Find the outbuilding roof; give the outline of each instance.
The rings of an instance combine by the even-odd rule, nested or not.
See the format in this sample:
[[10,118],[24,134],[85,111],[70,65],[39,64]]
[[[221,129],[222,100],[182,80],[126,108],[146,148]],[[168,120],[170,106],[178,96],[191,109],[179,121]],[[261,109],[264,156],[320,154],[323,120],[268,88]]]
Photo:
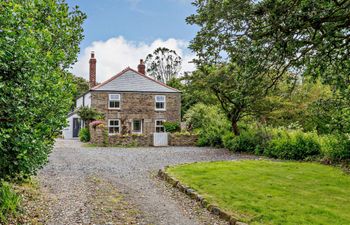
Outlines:
[[90,89],[93,91],[115,91],[136,92],[156,92],[173,93],[180,92],[180,91],[156,80],[140,73],[128,67],[116,75],[112,77],[104,82]]

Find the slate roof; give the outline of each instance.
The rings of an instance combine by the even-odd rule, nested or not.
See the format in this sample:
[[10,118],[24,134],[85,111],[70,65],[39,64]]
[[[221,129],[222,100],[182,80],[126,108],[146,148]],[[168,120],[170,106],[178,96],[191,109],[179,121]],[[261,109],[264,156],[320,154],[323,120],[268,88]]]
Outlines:
[[155,80],[136,71],[128,67],[116,75],[104,82],[98,85],[90,90],[97,91],[109,91],[142,92],[155,92],[172,93],[181,92],[174,88],[170,87],[165,84]]

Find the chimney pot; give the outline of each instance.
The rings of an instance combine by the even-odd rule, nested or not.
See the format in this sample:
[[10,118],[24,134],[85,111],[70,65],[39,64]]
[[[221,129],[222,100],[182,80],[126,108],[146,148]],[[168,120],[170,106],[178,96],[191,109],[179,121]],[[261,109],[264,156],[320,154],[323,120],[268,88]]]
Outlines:
[[96,64],[97,60],[95,58],[95,54],[93,50],[91,53],[91,57],[89,61],[90,66],[89,69],[89,83],[90,89],[96,86]]
[[145,75],[145,67],[143,59],[140,59],[140,64],[138,66],[138,72],[144,75]]

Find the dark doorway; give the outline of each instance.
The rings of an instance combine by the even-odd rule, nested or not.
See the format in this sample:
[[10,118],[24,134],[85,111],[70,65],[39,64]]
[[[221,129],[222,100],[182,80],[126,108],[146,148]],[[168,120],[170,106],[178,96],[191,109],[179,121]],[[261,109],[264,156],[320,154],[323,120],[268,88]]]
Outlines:
[[78,137],[81,125],[80,123],[80,119],[78,118],[73,118],[73,138],[76,137]]

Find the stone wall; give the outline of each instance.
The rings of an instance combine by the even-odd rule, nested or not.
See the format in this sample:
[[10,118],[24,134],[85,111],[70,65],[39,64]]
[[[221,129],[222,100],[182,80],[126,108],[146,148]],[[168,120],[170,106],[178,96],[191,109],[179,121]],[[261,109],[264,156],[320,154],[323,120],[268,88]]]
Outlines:
[[198,138],[198,136],[193,134],[179,134],[173,133],[175,134],[169,134],[169,145],[172,146],[195,146],[197,142]]
[[[101,124],[95,128],[90,125],[90,143],[100,145],[113,146],[111,145],[132,146],[153,146],[153,134],[143,135],[135,135],[131,134],[125,135],[114,135],[110,136],[107,132],[107,128],[105,124]],[[169,146],[195,146],[198,139],[198,135],[188,134],[173,134],[169,133]]]
[[90,125],[90,142],[93,144],[111,146],[115,145],[128,146],[151,146],[152,144],[152,135],[132,135],[134,134],[123,135],[117,134],[119,135],[108,135],[106,125],[103,124],[96,127],[95,128]]
[[[140,93],[118,92],[111,92],[93,91],[91,94],[91,107],[94,108],[105,115],[105,121],[107,125],[109,119],[120,119],[122,127],[126,134],[131,132],[132,121],[135,119],[142,120],[143,134],[151,134],[155,132],[155,119],[163,119],[167,121],[180,122],[181,118],[181,93]],[[120,94],[121,98],[120,109],[108,109],[108,94]],[[155,111],[155,95],[166,95],[166,111]]]

